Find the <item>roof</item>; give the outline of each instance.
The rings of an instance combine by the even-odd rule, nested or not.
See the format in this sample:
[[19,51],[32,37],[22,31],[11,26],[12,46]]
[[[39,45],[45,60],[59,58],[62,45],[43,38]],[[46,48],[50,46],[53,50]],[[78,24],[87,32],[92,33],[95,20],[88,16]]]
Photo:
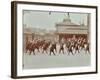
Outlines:
[[63,22],[57,23],[56,22],[56,26],[81,26],[78,24],[76,24],[70,21],[72,20],[70,18],[66,18],[62,20],[64,21]]

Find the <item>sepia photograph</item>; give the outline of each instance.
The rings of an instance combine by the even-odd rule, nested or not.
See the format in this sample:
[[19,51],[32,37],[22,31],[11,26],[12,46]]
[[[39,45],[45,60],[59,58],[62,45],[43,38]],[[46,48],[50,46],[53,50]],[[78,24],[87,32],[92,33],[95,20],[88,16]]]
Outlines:
[[91,24],[90,23],[90,19],[91,15],[88,13],[83,13],[65,12],[61,12],[43,11],[37,11],[23,10],[23,67],[24,69],[39,68],[59,67],[69,67],[86,66],[90,66],[91,61],[91,57],[90,46],[91,45],[90,40],[90,31],[89,29]]

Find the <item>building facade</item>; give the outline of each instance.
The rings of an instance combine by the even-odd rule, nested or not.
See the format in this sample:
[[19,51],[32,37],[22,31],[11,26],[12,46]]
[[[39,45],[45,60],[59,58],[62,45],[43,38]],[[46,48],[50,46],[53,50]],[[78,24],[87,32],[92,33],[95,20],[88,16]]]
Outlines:
[[83,37],[87,39],[88,35],[88,26],[85,26],[83,22],[83,24],[76,24],[72,22],[69,15],[67,15],[69,16],[64,19],[63,20],[62,22],[58,23],[57,22],[55,26],[56,28],[56,33],[59,37],[59,42],[62,38],[65,39],[74,37],[78,38],[79,37]]

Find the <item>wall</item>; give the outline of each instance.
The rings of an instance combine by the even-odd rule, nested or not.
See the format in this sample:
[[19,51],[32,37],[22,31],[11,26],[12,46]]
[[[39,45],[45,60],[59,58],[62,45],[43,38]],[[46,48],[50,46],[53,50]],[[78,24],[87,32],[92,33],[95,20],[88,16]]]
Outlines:
[[[14,80],[10,78],[10,72],[11,68],[10,70],[11,66],[10,66],[11,64],[11,47],[10,49],[11,45],[11,10],[10,12],[11,8],[10,9],[11,5],[11,0],[0,0],[0,80]],[[99,68],[99,72],[98,74],[78,75],[72,76],[68,76],[52,77],[42,78],[26,79],[27,80],[56,80],[54,79],[59,80],[100,80],[100,70]],[[42,2],[61,3],[73,4],[88,5],[98,5],[99,7],[98,14],[100,14],[100,0],[30,0],[33,1],[38,1],[36,2],[40,1]],[[98,63],[98,67],[100,67],[100,59],[97,60],[99,60]],[[100,27],[99,27],[98,28],[98,33],[100,36],[100,31],[99,33],[100,28]],[[98,16],[98,21],[99,19],[98,23],[100,20],[100,16]],[[98,41],[100,41],[100,37],[99,36]],[[100,56],[100,55],[99,53],[98,56],[99,58]],[[98,46],[100,43],[100,42],[98,42]],[[100,50],[97,51],[99,51],[98,53],[100,52]],[[100,23],[99,25],[97,26],[100,26]],[[99,45],[98,47],[100,47]],[[24,80],[23,78],[22,80]]]

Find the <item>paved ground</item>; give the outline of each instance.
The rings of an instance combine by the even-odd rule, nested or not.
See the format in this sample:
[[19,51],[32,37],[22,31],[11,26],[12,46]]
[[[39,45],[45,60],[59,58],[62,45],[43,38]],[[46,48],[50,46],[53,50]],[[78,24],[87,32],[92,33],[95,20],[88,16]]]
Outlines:
[[82,50],[80,54],[78,53],[77,53],[74,55],[70,54],[69,56],[67,53],[67,52],[64,54],[56,54],[56,56],[55,56],[52,54],[51,56],[47,54],[36,53],[36,55],[30,54],[32,55],[30,55],[26,53],[24,53],[23,58],[24,69],[28,69],[41,68],[47,68],[62,67],[72,67],[85,66],[89,66],[90,64],[91,59],[91,55],[87,53],[87,54],[83,51]]

